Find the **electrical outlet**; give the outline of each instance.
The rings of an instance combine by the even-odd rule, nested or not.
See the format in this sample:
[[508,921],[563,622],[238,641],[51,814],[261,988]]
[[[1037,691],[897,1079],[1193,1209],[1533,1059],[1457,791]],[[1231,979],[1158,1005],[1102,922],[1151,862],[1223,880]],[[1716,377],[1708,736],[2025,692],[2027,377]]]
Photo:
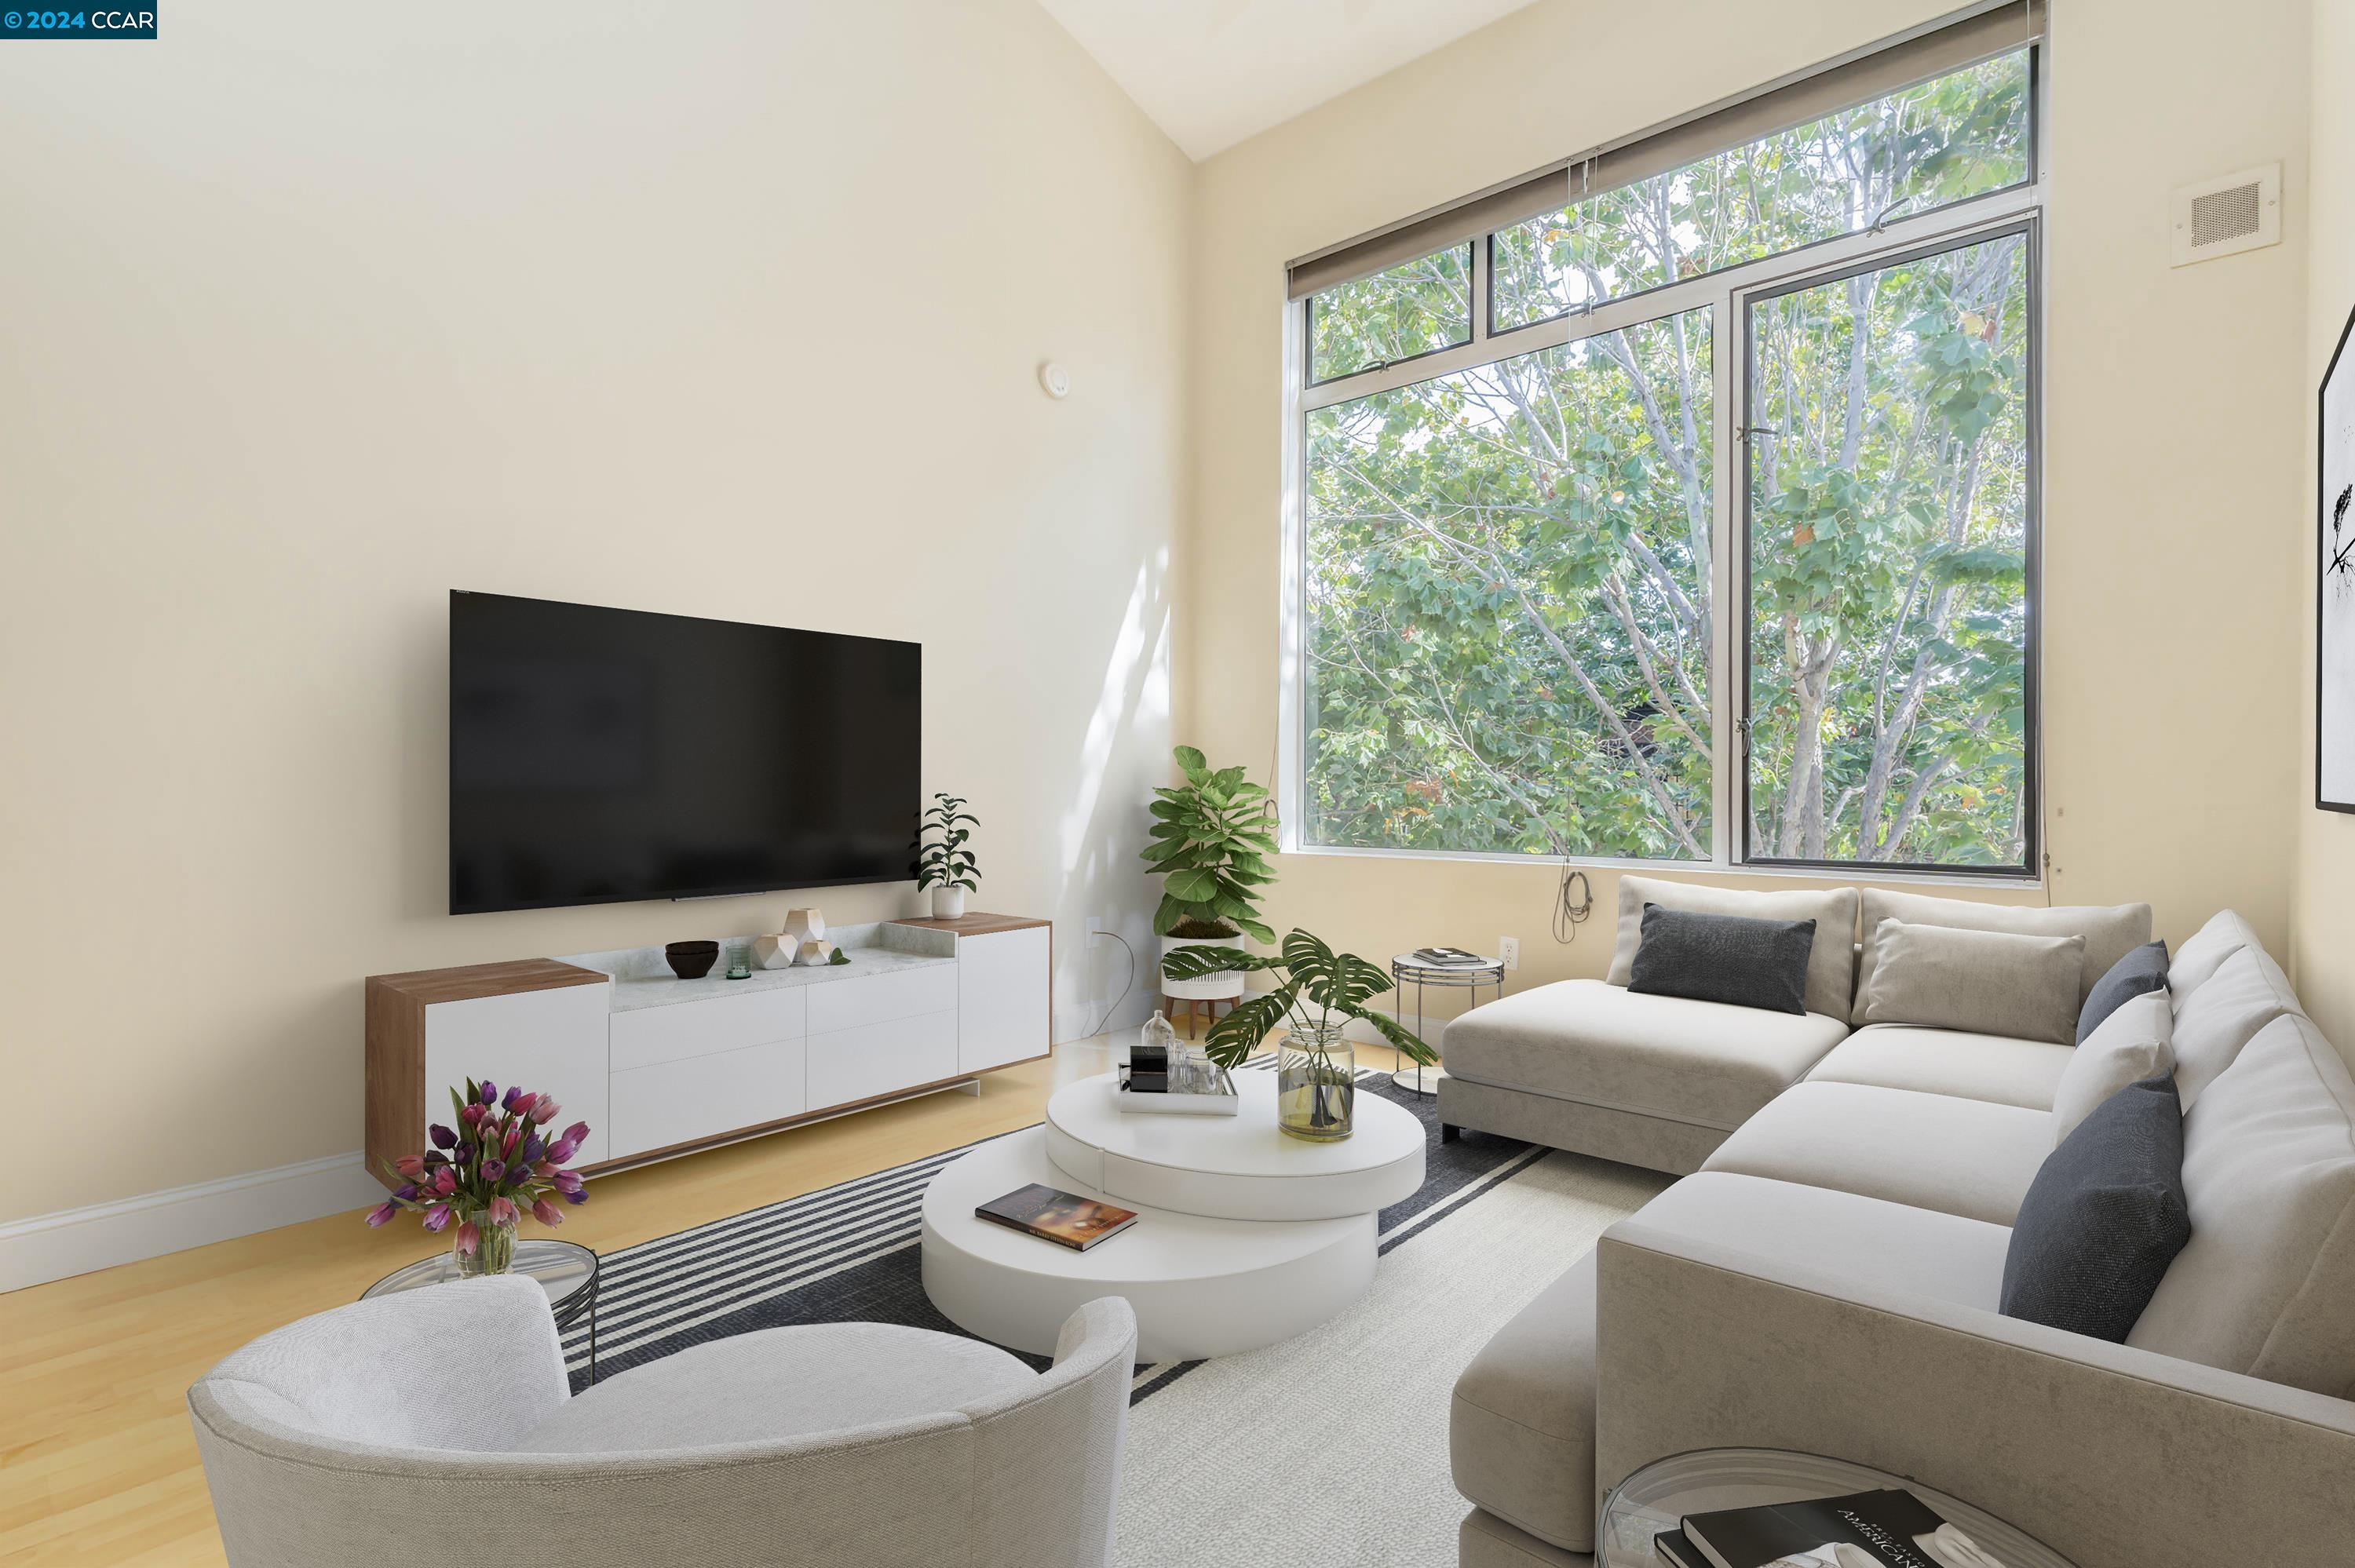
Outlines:
[[1518,967],[1519,947],[1518,938],[1508,936],[1499,938],[1498,955],[1503,968],[1508,970],[1517,970]]

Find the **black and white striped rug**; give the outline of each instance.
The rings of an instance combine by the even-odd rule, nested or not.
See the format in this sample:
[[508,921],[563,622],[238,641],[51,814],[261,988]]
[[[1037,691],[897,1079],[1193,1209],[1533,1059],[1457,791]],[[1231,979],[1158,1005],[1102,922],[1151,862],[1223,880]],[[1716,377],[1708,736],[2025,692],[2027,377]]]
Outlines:
[[[597,1375],[606,1376],[708,1340],[773,1327],[838,1321],[881,1321],[963,1334],[932,1307],[921,1285],[919,1247],[922,1192],[934,1172],[975,1146],[969,1145],[603,1255],[594,1327]],[[1434,1097],[1398,1088],[1384,1073],[1360,1073],[1359,1092],[1381,1095],[1420,1118],[1429,1138],[1425,1184],[1380,1216],[1380,1249],[1388,1254],[1439,1224],[1549,1151],[1503,1139],[1473,1134],[1445,1145],[1438,1140]],[[584,1319],[566,1334],[564,1347],[576,1392],[591,1382],[591,1325]],[[1171,1362],[1138,1368],[1132,1400],[1142,1400],[1202,1363]],[[1243,1070],[1267,1070],[1264,1057]]]

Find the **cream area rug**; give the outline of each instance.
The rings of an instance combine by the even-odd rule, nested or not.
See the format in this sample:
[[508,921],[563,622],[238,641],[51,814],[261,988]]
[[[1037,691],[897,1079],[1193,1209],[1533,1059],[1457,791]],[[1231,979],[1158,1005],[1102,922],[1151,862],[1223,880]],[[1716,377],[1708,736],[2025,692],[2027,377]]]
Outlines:
[[1527,1149],[1486,1181],[1459,1191],[1442,1213],[1420,1215],[1382,1257],[1371,1292],[1348,1313],[1311,1332],[1254,1352],[1196,1363],[1132,1407],[1114,1555],[1120,1568],[1229,1568],[1264,1563],[1290,1568],[1446,1568],[1455,1563],[1456,1525],[1467,1508],[1449,1480],[1446,1425],[1454,1379],[1495,1331],[1591,1247],[1602,1231],[1666,1187],[1669,1178],[1570,1154]]

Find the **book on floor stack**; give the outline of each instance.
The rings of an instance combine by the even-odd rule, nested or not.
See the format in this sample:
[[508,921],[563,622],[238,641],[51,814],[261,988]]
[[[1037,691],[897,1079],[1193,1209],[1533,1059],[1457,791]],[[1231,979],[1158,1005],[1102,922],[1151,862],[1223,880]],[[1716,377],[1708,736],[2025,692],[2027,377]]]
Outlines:
[[1655,1537],[1656,1554],[1672,1568],[2004,1568],[2000,1563],[1907,1490],[1883,1489],[1851,1495],[1684,1516],[1678,1528]]

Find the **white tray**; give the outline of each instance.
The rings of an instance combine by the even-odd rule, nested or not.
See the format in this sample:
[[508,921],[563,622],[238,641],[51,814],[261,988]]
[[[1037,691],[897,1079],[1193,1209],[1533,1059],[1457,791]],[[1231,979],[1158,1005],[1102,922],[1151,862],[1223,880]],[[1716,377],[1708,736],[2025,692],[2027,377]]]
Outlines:
[[1131,1091],[1124,1088],[1116,1089],[1112,1097],[1121,1112],[1134,1114],[1209,1116],[1234,1116],[1239,1114],[1241,1099],[1225,1070],[1219,1069],[1220,1081],[1227,1086],[1223,1093]]

